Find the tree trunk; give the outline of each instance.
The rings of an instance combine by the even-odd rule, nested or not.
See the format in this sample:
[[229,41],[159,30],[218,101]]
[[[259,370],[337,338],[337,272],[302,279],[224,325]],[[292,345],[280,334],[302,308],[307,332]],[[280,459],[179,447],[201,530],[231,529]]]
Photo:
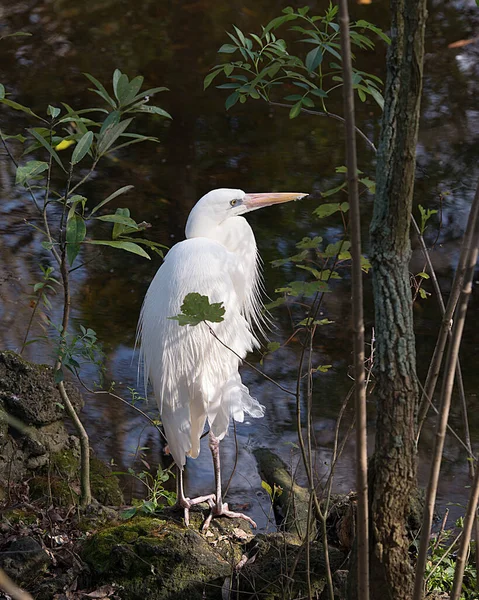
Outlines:
[[409,273],[410,248],[409,233],[413,194],[416,149],[422,81],[426,0],[391,0],[392,23],[391,28],[392,42],[388,52],[385,100],[377,167],[377,189],[371,226],[371,260],[373,268],[373,287],[375,306],[376,337],[377,421],[375,448],[369,471],[370,484],[371,536],[370,556],[372,600],[409,600],[412,595],[414,571],[409,558],[406,519],[411,494],[416,484],[415,421],[418,403],[415,346]]

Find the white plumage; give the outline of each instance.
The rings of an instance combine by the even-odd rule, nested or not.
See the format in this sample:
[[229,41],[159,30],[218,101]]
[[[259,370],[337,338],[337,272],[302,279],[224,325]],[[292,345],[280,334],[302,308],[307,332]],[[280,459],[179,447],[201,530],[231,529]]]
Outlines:
[[[186,462],[186,456],[198,457],[200,438],[207,420],[213,438],[222,439],[227,432],[230,418],[242,422],[246,413],[253,417],[263,417],[263,408],[242,382],[238,370],[242,359],[259,344],[252,329],[254,324],[261,329],[260,272],[256,245],[253,231],[241,214],[265,206],[298,198],[302,194],[246,194],[241,190],[221,189],[210,192],[198,201],[190,213],[186,228],[186,240],[173,246],[148,289],[141,312],[139,326],[140,353],[144,366],[144,377],[152,382],[170,451],[180,470]],[[185,296],[193,291],[208,296],[210,303],[222,302],[225,308],[224,321],[209,324],[223,345],[211,333],[206,324],[180,326],[177,321],[168,318],[179,314]]]

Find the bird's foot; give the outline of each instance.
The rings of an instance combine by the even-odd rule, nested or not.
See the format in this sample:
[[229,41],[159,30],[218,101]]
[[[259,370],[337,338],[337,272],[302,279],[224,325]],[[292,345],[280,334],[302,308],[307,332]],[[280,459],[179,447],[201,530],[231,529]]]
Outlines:
[[237,518],[242,519],[248,522],[253,528],[257,527],[256,523],[248,516],[242,513],[236,512],[229,510],[228,503],[222,503],[219,505],[212,500],[208,500],[208,503],[210,506],[211,511],[204,523],[202,527],[203,532],[207,530],[210,525],[213,518],[224,516],[230,518]]
[[189,526],[189,512],[191,507],[195,505],[203,502],[207,502],[211,507],[214,503],[216,499],[215,494],[211,494],[202,496],[191,499],[186,497],[178,497],[176,504],[176,506],[184,510],[184,521],[186,526]]

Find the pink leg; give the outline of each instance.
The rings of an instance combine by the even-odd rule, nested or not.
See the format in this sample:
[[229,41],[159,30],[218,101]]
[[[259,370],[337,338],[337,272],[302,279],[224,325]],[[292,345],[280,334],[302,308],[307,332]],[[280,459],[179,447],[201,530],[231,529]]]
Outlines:
[[191,507],[202,502],[207,502],[211,505],[215,499],[215,495],[213,494],[202,496],[192,499],[186,497],[184,493],[183,482],[183,470],[177,467],[178,472],[177,481],[177,498],[176,505],[184,509],[184,517],[185,525],[189,527],[189,511]]
[[205,531],[209,526],[213,518],[221,516],[225,516],[231,518],[238,518],[243,519],[250,523],[256,529],[256,523],[249,517],[241,513],[230,511],[227,503],[222,503],[221,477],[220,464],[219,441],[210,429],[209,436],[209,446],[212,454],[215,474],[216,496],[216,503],[212,499],[208,500],[211,510],[201,530]]

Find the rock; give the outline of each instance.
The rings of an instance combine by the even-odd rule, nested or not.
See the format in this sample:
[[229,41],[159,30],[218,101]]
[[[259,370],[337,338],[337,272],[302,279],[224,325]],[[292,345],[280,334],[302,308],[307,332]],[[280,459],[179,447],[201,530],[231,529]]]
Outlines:
[[212,543],[192,527],[185,528],[171,521],[141,517],[136,517],[130,521],[103,529],[84,544],[81,557],[89,565],[92,576],[88,584],[114,582],[123,588],[121,594],[122,600],[172,600],[176,599],[201,600],[221,599],[221,588],[225,580],[232,572],[235,558],[231,554],[231,561],[226,560]]
[[0,566],[16,583],[22,587],[30,587],[34,584],[41,581],[46,570],[51,563],[49,555],[45,552],[37,541],[31,537],[22,537],[10,543],[0,554]]
[[[334,600],[346,600],[347,596],[347,580],[349,572],[350,571],[341,569],[333,573],[332,577],[333,583],[334,596]],[[329,600],[329,592],[326,585],[318,600]]]
[[[52,367],[45,365],[37,365],[24,360],[18,355],[9,351],[0,353],[0,398],[3,402],[6,410],[12,415],[19,419],[27,425],[43,426],[60,420],[64,418],[64,411],[62,407],[61,398],[54,382]],[[76,387],[67,382],[66,388],[75,410],[79,413],[83,405],[83,401]]]
[[[264,448],[256,448],[253,453],[257,461],[262,478],[274,489],[274,486],[279,486],[282,490],[281,494],[275,495],[273,501],[276,515],[279,515],[279,524],[282,528],[291,533],[296,533],[300,538],[304,538],[307,530],[307,524],[309,516],[309,495],[308,490],[296,484],[288,469],[287,465],[283,462],[281,458],[268,449]],[[314,535],[316,525],[313,522],[311,535]]]
[[[20,486],[28,479],[31,499],[53,502],[60,506],[69,506],[77,502],[80,488],[79,480],[80,460],[79,442],[76,437],[68,434],[64,424],[65,413],[61,405],[61,399],[55,384],[51,366],[31,364],[12,352],[0,352],[0,410],[20,421],[20,431],[5,420],[0,419],[0,499],[7,497],[6,485]],[[111,505],[122,505],[123,499],[117,478],[111,474],[109,467],[94,457],[91,457],[91,482],[93,495],[101,502]],[[83,401],[76,387],[67,382],[66,389],[77,413],[82,409]]]

